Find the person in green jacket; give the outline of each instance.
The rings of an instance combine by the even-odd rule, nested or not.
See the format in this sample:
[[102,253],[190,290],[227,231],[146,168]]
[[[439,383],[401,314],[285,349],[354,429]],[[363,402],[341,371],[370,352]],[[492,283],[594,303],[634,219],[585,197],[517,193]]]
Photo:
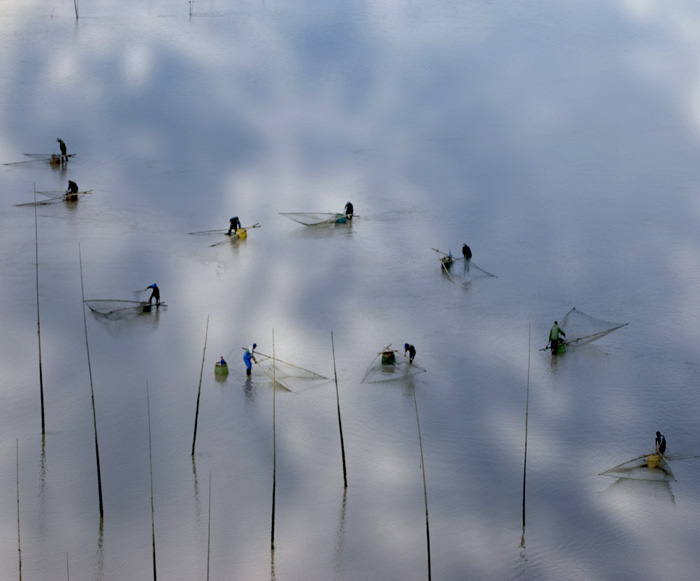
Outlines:
[[560,337],[566,337],[566,335],[559,325],[556,320],[550,331],[549,336],[549,344],[551,351],[553,355],[557,353],[559,345],[563,342]]

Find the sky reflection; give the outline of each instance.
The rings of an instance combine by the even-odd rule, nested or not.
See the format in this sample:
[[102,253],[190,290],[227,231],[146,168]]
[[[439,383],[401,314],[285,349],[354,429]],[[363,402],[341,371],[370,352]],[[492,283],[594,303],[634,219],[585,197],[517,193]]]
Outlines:
[[[691,3],[628,2],[563,5],[557,3],[233,2],[198,2],[192,19],[186,2],[83,2],[77,23],[71,4],[5,3],[0,22],[0,158],[20,162],[25,152],[53,152],[60,136],[78,156],[61,170],[40,164],[1,166],[0,301],[2,384],[0,578],[14,575],[16,559],[15,438],[20,437],[24,556],[33,578],[55,578],[69,552],[73,575],[105,579],[140,578],[151,564],[145,383],[150,383],[159,564],[164,577],[200,578],[206,566],[206,481],[213,472],[213,567],[217,577],[268,578],[272,460],[272,389],[264,376],[244,380],[241,347],[255,342],[279,356],[332,377],[330,331],[334,332],[349,469],[347,503],[342,495],[334,384],[277,393],[278,520],[275,566],[278,579],[424,578],[426,571],[424,509],[415,413],[409,385],[360,385],[365,368],[383,345],[413,342],[426,372],[415,383],[424,446],[435,578],[658,578],[660,571],[691,580],[697,568],[698,465],[689,460],[673,463],[678,481],[662,491],[604,481],[598,473],[645,451],[656,428],[666,432],[672,449],[689,457],[697,453],[698,209],[697,7]],[[169,309],[121,323],[88,319],[108,511],[102,535],[97,527],[94,464],[78,268],[80,243],[87,298],[129,299],[156,281]],[[59,205],[38,208],[41,320],[49,432],[42,450],[38,426],[33,208],[14,208],[38,189],[64,189],[68,178],[95,192],[71,211]],[[601,318],[631,323],[609,337],[555,360],[542,351],[548,327],[574,306]],[[499,276],[460,288],[441,276],[432,248],[455,252],[467,241],[478,264]],[[349,228],[305,229],[278,212],[340,210],[350,199],[361,216]],[[231,214],[261,226],[240,243],[208,247],[217,240],[185,233],[225,227]],[[189,453],[207,316],[211,316],[196,460]],[[530,381],[526,543],[520,548],[525,394]],[[225,354],[232,375],[218,382],[212,364]]]

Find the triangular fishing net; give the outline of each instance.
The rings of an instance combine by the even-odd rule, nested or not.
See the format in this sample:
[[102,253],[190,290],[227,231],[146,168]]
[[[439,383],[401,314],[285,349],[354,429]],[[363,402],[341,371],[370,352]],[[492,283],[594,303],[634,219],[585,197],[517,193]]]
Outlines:
[[471,260],[468,261],[463,258],[455,258],[451,264],[447,264],[443,263],[443,268],[448,277],[455,283],[464,285],[476,279],[483,278],[495,277],[497,276],[483,269],[477,265]]
[[569,311],[559,323],[566,335],[565,340],[566,345],[581,345],[593,342],[622,327],[629,323],[619,323],[607,321],[595,318],[580,311],[574,307]]
[[282,215],[301,224],[308,226],[330,224],[344,224],[348,222],[345,214],[337,213],[279,213]]
[[[367,369],[361,383],[375,383],[399,380],[404,380],[427,371],[415,362],[411,363],[406,355],[395,350],[385,349],[376,356]],[[386,357],[389,353],[393,354],[393,357]]]
[[601,473],[600,475],[617,478],[639,480],[666,481],[676,481],[675,477],[666,459],[655,454],[642,456],[616,466]]
[[93,313],[108,319],[117,320],[136,316],[144,312],[150,312],[151,309],[155,309],[156,305],[141,301],[123,300],[85,300],[84,303],[90,308]]
[[315,372],[278,359],[271,356],[256,352],[254,355],[255,364],[271,379],[281,386],[290,391],[292,390],[288,387],[289,382],[293,380],[327,380],[328,378]]

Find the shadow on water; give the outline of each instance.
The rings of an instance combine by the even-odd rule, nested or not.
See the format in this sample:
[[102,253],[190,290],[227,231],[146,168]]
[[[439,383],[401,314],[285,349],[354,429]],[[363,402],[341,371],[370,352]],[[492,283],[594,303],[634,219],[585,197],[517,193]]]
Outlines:
[[293,229],[289,234],[296,238],[310,240],[318,240],[329,239],[334,237],[351,236],[354,232],[352,222],[345,224],[326,224],[307,226],[301,226]]
[[618,478],[607,487],[600,492],[601,495],[612,499],[621,501],[626,500],[631,500],[643,503],[650,501],[662,504],[666,504],[675,505],[675,496],[672,491],[670,482],[666,481],[632,479],[626,478]]

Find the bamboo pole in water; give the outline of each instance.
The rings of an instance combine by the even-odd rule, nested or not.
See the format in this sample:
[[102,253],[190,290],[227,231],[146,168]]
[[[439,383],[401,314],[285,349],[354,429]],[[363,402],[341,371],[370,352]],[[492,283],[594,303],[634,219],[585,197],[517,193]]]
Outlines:
[[428,580],[431,581],[431,562],[430,539],[428,504],[427,489],[425,468],[422,443],[422,438],[420,426],[415,386],[411,377],[411,384],[416,415],[418,433],[420,450],[421,461],[424,490],[425,514],[426,518],[426,536],[427,550],[428,572]]
[[333,333],[331,331],[332,350],[333,356],[335,385],[336,389],[337,408],[340,439],[343,469],[344,487],[346,490],[348,486],[347,478],[346,459],[345,454],[341,415],[338,384],[336,364]]
[[36,190],[34,184],[34,194],[35,242],[35,268],[36,290],[37,318],[38,351],[39,363],[40,398],[41,402],[41,413],[42,435],[45,435],[45,417],[44,396],[43,381],[42,360],[41,345],[40,322],[39,293],[39,280],[38,267],[39,263],[38,250],[38,226],[36,198]]
[[210,577],[210,559],[211,537],[211,470],[209,476],[209,492],[208,515],[208,522],[207,557],[207,575],[206,579],[209,581]]
[[96,411],[93,382],[89,349],[85,306],[82,261],[81,251],[79,246],[80,277],[81,279],[81,292],[83,304],[83,310],[84,328],[88,366],[91,392],[93,419],[97,474],[98,486],[99,506],[101,520],[104,516],[101,474],[97,426],[96,415]]
[[199,406],[200,407],[201,388],[203,375],[208,334],[209,316],[208,316],[207,320],[203,353],[202,363],[201,367],[199,384],[195,418],[194,433],[191,453],[193,457],[195,453],[196,438],[197,434]]
[[525,504],[526,498],[526,473],[527,451],[528,420],[529,412],[529,395],[530,373],[530,349],[531,327],[529,324],[528,331],[528,364],[527,373],[526,402],[525,425],[524,463],[523,476],[522,516],[522,521],[523,533],[522,542],[524,545],[524,537],[526,514]]
[[153,475],[152,448],[151,429],[150,406],[150,399],[148,383],[146,383],[148,426],[149,456],[150,484],[151,517],[152,523],[152,547],[153,569],[153,577],[154,581],[157,579],[156,552],[155,532],[154,511]]
[[76,20],[79,19],[79,0],[74,0],[74,6],[76,18]]
[[19,466],[19,448],[18,439],[16,439],[16,477],[17,499],[17,519],[18,541],[18,551],[19,573],[19,581],[23,580],[22,579],[22,569],[21,546],[20,523],[20,509]]
[[273,422],[273,477],[272,500],[271,523],[271,551],[274,555],[275,525],[276,493],[276,424],[275,420],[276,412],[276,378],[275,355],[274,330],[273,328],[272,333],[273,368],[273,412],[272,416]]

